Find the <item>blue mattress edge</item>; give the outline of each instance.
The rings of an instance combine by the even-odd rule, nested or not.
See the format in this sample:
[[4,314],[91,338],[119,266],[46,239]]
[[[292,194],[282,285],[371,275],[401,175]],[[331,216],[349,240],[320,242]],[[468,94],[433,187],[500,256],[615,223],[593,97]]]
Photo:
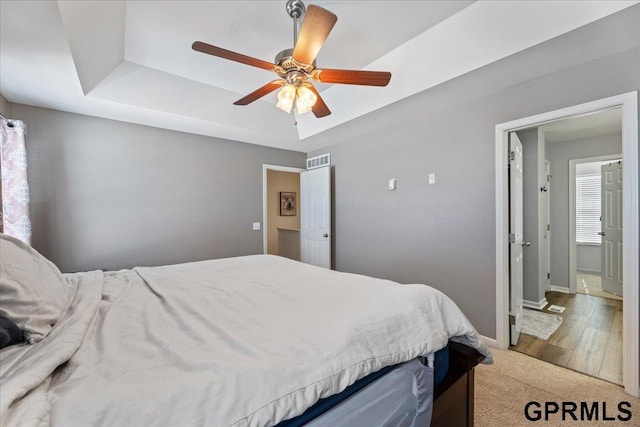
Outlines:
[[[340,393],[321,399],[308,409],[302,414],[293,418],[278,423],[275,427],[300,427],[316,418],[334,407],[371,383],[394,369],[397,365],[392,365],[384,368],[374,373],[367,375],[348,387]],[[442,382],[448,372],[449,364],[449,344],[434,354],[434,388]]]

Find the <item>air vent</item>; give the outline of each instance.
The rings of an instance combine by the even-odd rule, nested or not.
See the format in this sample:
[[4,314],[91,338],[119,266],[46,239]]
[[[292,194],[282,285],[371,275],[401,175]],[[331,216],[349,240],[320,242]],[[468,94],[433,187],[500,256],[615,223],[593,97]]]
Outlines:
[[331,164],[330,159],[330,153],[327,153],[322,155],[307,159],[306,163],[307,167],[307,171],[308,170],[314,169],[330,165]]

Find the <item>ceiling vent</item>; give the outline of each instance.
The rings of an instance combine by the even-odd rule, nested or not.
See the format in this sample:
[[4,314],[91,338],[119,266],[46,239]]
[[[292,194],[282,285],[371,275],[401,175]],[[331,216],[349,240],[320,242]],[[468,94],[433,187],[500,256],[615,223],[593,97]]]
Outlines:
[[307,170],[315,169],[321,167],[328,166],[331,164],[330,159],[330,153],[329,153],[311,158],[306,159]]

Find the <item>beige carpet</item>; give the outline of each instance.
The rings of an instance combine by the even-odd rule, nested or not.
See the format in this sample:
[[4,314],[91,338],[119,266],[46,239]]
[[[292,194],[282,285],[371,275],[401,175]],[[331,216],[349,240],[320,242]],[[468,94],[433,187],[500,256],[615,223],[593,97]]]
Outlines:
[[[481,365],[476,368],[475,385],[475,427],[527,426],[601,425],[606,426],[640,426],[640,400],[624,393],[622,388],[613,384],[580,374],[570,370],[558,367],[517,352],[491,349],[495,361],[493,365]],[[632,417],[628,422],[614,421],[602,421],[602,403],[599,404],[600,422],[578,421],[562,421],[560,414],[551,415],[548,423],[543,420],[534,422],[526,419],[524,414],[525,406],[529,401],[548,402],[576,402],[578,406],[577,414],[580,419],[580,402],[605,402],[607,416],[627,415],[618,412],[618,403],[622,401],[630,402]]]

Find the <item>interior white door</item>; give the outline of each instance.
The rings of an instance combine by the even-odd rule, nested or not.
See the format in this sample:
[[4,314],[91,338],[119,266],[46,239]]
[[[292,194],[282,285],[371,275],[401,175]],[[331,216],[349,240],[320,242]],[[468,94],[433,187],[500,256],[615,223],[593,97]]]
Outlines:
[[512,132],[509,136],[510,146],[509,163],[510,219],[509,223],[510,255],[510,327],[511,345],[517,344],[522,326],[523,294],[523,248],[524,244],[523,237],[523,153],[522,144],[517,135]]
[[300,234],[301,242],[301,261],[310,264],[331,269],[331,170],[329,166],[301,172],[301,230]]
[[622,162],[617,162],[601,166],[601,233],[601,270],[602,290],[618,295],[623,296],[623,255],[622,208]]

